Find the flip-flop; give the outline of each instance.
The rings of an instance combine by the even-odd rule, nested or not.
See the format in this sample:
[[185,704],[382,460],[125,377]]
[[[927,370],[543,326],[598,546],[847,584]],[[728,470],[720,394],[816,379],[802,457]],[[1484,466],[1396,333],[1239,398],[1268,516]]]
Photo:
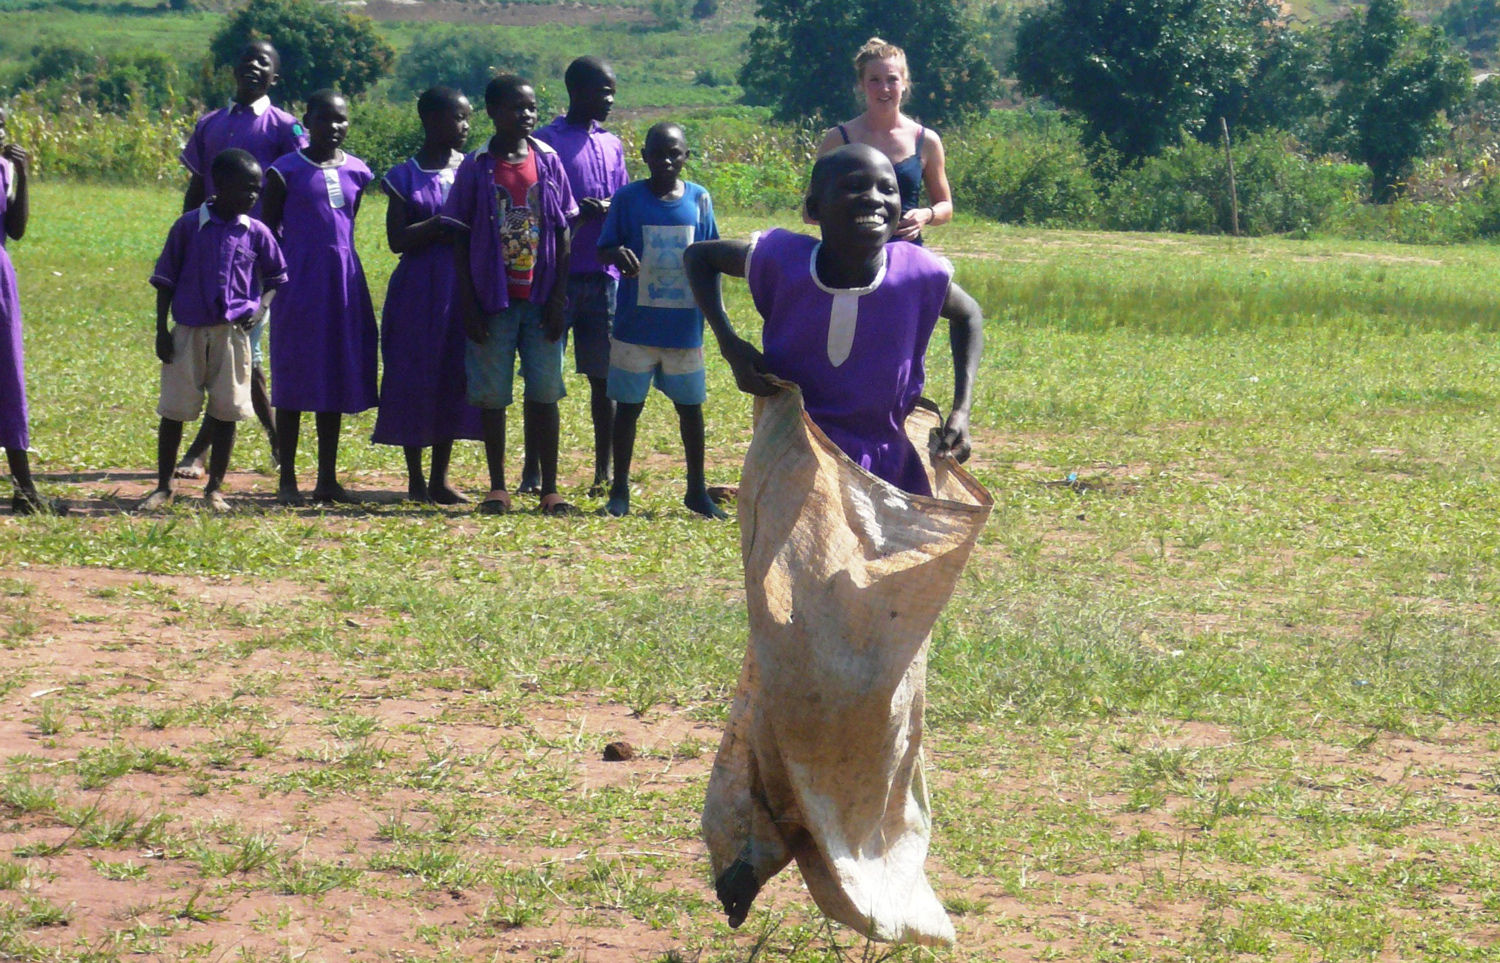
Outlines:
[[579,514],[579,509],[564,499],[560,494],[554,492],[542,497],[540,511],[542,515],[557,517],[573,516]]
[[503,490],[493,490],[476,506],[476,513],[486,515],[503,515],[509,513],[511,509],[511,501],[509,493]]

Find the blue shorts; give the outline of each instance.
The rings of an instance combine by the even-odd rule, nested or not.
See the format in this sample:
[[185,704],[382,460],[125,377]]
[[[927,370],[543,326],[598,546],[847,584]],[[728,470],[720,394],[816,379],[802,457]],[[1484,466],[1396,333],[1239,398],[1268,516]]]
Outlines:
[[507,408],[514,401],[513,384],[518,354],[524,383],[524,399],[530,402],[555,403],[566,395],[563,377],[563,340],[549,341],[543,331],[540,308],[531,302],[519,302],[487,318],[488,337],[483,345],[467,339],[465,357],[468,402],[477,408],[494,410]]
[[263,362],[263,335],[269,319],[269,308],[260,321],[250,327],[248,334],[251,353],[251,368],[260,368]]
[[702,348],[666,348],[640,345],[613,340],[607,384],[608,398],[619,403],[643,404],[653,384],[674,403],[685,405],[702,405],[706,400],[706,379]]
[[568,305],[567,312],[568,327],[574,342],[575,369],[577,373],[592,378],[607,378],[610,362],[610,343],[612,320],[615,313],[618,281],[603,272],[570,274],[567,284]]

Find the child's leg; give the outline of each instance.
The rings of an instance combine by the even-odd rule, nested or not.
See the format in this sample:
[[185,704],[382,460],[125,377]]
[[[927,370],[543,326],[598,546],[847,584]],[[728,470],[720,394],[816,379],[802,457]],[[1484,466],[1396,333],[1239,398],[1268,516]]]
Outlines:
[[557,471],[560,430],[559,408],[556,402],[543,402],[526,400],[524,406],[524,417],[529,429],[534,425],[534,439],[536,443],[540,475],[540,494],[544,497],[557,491]]
[[596,496],[609,484],[611,475],[611,457],[614,431],[613,426],[616,415],[616,404],[608,397],[606,377],[589,376],[590,402],[594,436],[594,451],[595,465],[593,485],[589,493]]
[[230,421],[224,421],[213,419],[211,431],[212,436],[206,483],[204,491],[205,497],[221,488],[227,469],[236,434],[237,423]]
[[676,403],[681,436],[685,451],[687,471],[687,483],[684,504],[691,510],[706,517],[723,520],[728,516],[713,503],[708,494],[705,482],[705,428],[702,405]]
[[509,495],[506,488],[505,463],[506,408],[486,409],[481,410],[481,425],[487,465],[490,478],[490,489],[483,503],[497,503],[509,507]]
[[270,401],[266,376],[262,366],[258,363],[252,367],[251,384],[251,401],[256,416],[266,432],[274,460],[278,455],[278,441],[273,410]]
[[318,454],[317,479],[313,495],[313,501],[333,504],[352,503],[356,500],[346,492],[338,482],[336,466],[342,419],[341,412],[315,412],[315,421]]
[[438,504],[447,505],[468,503],[469,499],[461,493],[449,486],[447,478],[453,447],[453,442],[443,442],[432,445],[432,458],[431,473],[428,489],[431,500]]
[[23,448],[6,448],[6,455],[9,468],[17,492],[23,493],[33,496],[37,494],[30,468],[28,452]]
[[66,501],[56,498],[45,498],[36,490],[30,467],[28,453],[24,447],[6,448],[7,461],[16,487],[11,502],[12,512],[18,514],[66,514],[70,507]]
[[423,502],[429,501],[429,492],[424,478],[422,464],[422,446],[403,446],[408,476],[408,497],[410,501]]
[[155,491],[169,495],[172,490],[172,478],[183,431],[183,422],[163,417],[159,421],[157,463],[158,471],[158,483]]
[[629,514],[629,501],[630,471],[633,459],[633,448],[640,415],[644,408],[644,403],[632,403],[620,402],[615,405],[612,434],[614,474],[606,509],[609,514],[617,518]]
[[539,494],[541,490],[541,474],[539,453],[535,441],[535,430],[528,413],[523,406],[523,468],[516,494]]
[[176,466],[175,476],[183,478],[198,478],[204,475],[204,456],[210,446],[214,432],[213,425],[217,421],[210,416],[205,415],[196,434]]
[[302,412],[285,408],[276,408],[275,421],[278,427],[278,440],[280,448],[279,461],[280,478],[277,496],[278,503],[289,505],[299,505],[303,503],[303,499],[299,491],[296,473],[296,454],[299,441]]

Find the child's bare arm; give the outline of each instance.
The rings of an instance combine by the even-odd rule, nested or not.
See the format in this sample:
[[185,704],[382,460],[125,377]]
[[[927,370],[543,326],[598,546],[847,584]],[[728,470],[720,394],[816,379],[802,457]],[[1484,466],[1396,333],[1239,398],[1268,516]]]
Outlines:
[[567,226],[558,226],[555,235],[555,246],[556,256],[553,288],[542,307],[543,330],[550,341],[558,341],[566,332],[567,281],[571,258],[571,235]]
[[601,263],[613,266],[620,270],[625,276],[634,277],[639,274],[640,265],[638,256],[628,247],[622,245],[600,248],[598,252],[598,257]]
[[481,344],[487,340],[488,330],[480,311],[470,266],[470,234],[466,231],[459,231],[454,242],[455,271],[457,282],[457,308],[469,339]]
[[949,456],[960,462],[966,461],[971,452],[969,421],[973,387],[976,378],[983,345],[983,325],[982,312],[977,302],[955,282],[951,282],[940,314],[950,322],[949,331],[954,367],[954,397],[949,416],[933,451],[935,457]]
[[0,153],[11,163],[14,180],[14,198],[8,206],[5,214],[4,225],[5,234],[15,240],[21,239],[25,232],[29,218],[29,205],[28,176],[29,153],[17,144],[7,144]]
[[287,192],[286,185],[279,172],[273,169],[267,171],[264,183],[261,220],[274,234],[279,236],[282,223]]
[[409,223],[410,210],[406,202],[394,193],[388,193],[389,201],[386,219],[386,233],[389,246],[393,253],[402,254],[421,249],[449,237],[449,228],[445,226],[440,215]]
[[173,289],[166,287],[156,287],[156,312],[157,316],[155,349],[158,359],[165,364],[172,363],[174,352],[173,343],[168,322],[173,293]]
[[746,241],[724,240],[695,242],[684,252],[684,267],[696,301],[720,347],[721,353],[729,364],[741,391],[758,395],[776,394],[777,387],[767,379],[763,354],[733,330],[725,309],[720,281],[722,275],[745,277],[750,247]]
[[184,213],[200,206],[206,198],[206,185],[203,176],[192,172],[184,196],[183,209]]

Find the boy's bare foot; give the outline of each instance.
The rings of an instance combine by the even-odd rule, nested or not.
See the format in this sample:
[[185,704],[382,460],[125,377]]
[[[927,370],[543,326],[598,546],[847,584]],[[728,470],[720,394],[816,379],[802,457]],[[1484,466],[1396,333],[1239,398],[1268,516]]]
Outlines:
[[310,498],[314,504],[332,505],[337,504],[355,504],[359,500],[349,493],[339,484],[335,482],[329,486],[320,486],[315,488]]
[[596,476],[591,486],[587,491],[588,497],[595,498],[603,497],[608,494],[612,496],[612,480],[607,476]]
[[711,498],[706,490],[688,491],[683,501],[688,509],[707,518],[718,520],[723,520],[728,518],[727,514],[718,507]]
[[557,517],[570,516],[579,514],[577,507],[568,502],[559,494],[554,491],[542,497],[540,507],[541,515]]
[[723,504],[737,500],[739,490],[737,485],[716,485],[707,487],[707,494],[712,501],[717,504]]
[[305,498],[295,484],[284,484],[278,487],[276,498],[276,503],[283,506],[298,507],[305,505]]
[[728,925],[732,928],[738,928],[746,919],[750,907],[760,888],[751,865],[742,859],[737,859],[716,880],[716,894],[726,914]]
[[448,485],[445,484],[428,489],[433,503],[440,505],[449,505],[466,504],[471,501],[467,496]]
[[232,510],[230,504],[218,490],[204,492],[203,499],[203,508],[212,513],[226,513]]
[[409,482],[407,500],[420,503],[428,503],[432,501],[426,482],[420,478],[412,478]]
[[495,489],[490,491],[477,507],[477,513],[487,515],[501,515],[509,513],[511,509],[511,500],[510,493],[502,489]]
[[137,511],[146,512],[153,512],[161,510],[171,503],[173,496],[172,490],[158,488],[149,494],[139,507]]
[[535,495],[541,493],[541,489],[540,476],[529,471],[523,471],[520,482],[516,490],[516,494],[527,495]]
[[11,501],[12,513],[16,515],[55,515],[60,516],[68,514],[70,507],[69,503],[62,499],[45,497],[34,489],[18,489],[13,495]]
[[610,515],[616,517],[624,517],[630,513],[630,496],[628,487],[616,486],[611,488],[606,506],[606,512]]
[[200,458],[185,457],[174,469],[172,477],[183,479],[202,479],[205,474],[204,461]]

